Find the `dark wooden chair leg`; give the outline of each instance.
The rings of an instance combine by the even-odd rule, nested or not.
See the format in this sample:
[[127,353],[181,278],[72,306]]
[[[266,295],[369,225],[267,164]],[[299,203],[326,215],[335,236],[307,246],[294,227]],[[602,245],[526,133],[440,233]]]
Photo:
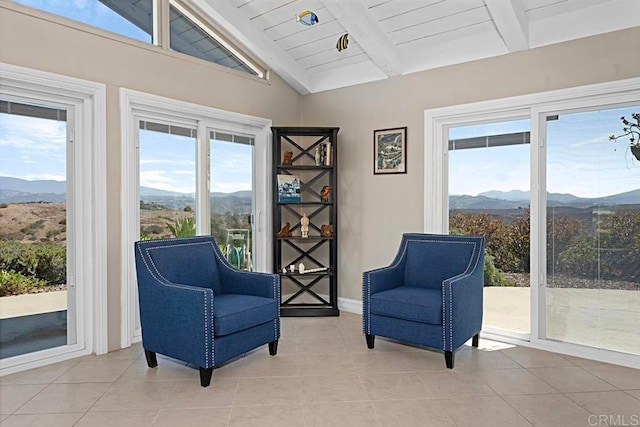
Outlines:
[[274,340],[274,341],[268,343],[269,350],[269,354],[272,356],[275,356],[277,352],[278,340]]
[[453,369],[454,363],[454,352],[452,351],[445,351],[444,353],[445,357],[446,365],[448,369]]
[[147,363],[149,368],[154,368],[158,366],[156,354],[157,353],[145,350],[144,351]]
[[212,376],[213,371],[213,367],[207,368],[205,368],[199,367],[201,387],[208,387],[210,384]]
[[477,348],[479,344],[479,333],[472,338],[472,346]]
[[365,334],[365,335],[367,346],[369,349],[373,349],[375,344],[375,335],[367,334]]

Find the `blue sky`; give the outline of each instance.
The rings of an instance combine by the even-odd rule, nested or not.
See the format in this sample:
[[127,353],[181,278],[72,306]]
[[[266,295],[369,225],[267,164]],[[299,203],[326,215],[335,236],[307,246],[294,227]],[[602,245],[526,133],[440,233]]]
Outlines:
[[[547,192],[568,193],[581,197],[600,197],[640,189],[640,162],[636,161],[628,149],[628,138],[613,142],[608,139],[611,134],[619,135],[622,130],[621,115],[630,119],[631,113],[639,111],[638,106],[590,112],[560,115],[558,120],[547,122]],[[476,195],[487,190],[529,190],[530,162],[529,145],[510,146],[460,150],[449,153],[449,173],[450,195]],[[450,137],[457,139],[494,134],[529,131],[529,120],[520,120],[506,123],[460,127],[450,130]]]
[[114,32],[143,41],[151,43],[151,36],[140,29],[101,3],[97,0],[12,0],[18,3],[46,11]]
[[[196,147],[196,139],[192,138],[141,130],[140,135],[140,185],[153,188],[184,193],[195,193]],[[222,141],[210,141],[210,148],[210,188],[212,192],[220,192],[227,193],[252,189],[252,146]]]

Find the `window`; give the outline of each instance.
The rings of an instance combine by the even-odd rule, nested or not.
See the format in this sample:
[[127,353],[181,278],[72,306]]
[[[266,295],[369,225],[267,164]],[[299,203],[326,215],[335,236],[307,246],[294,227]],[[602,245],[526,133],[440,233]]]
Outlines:
[[[180,1],[174,0],[95,0],[69,1],[27,0],[13,0],[14,2],[47,12],[150,44],[155,44],[161,48],[184,54],[262,78],[266,78],[266,70],[226,37],[222,35],[204,15]],[[167,27],[169,34],[161,37]]]
[[[487,180],[495,173],[517,173],[495,182],[523,192],[501,196],[518,196],[517,204],[526,205],[525,187],[520,187],[529,174],[530,222],[523,224],[520,242],[530,245],[530,265],[520,264],[519,268],[530,271],[530,290],[521,294],[525,307],[530,294],[530,333],[528,337],[482,328],[485,334],[531,341],[532,346],[582,357],[637,366],[640,359],[640,333],[637,327],[640,314],[638,307],[639,276],[637,264],[640,230],[640,164],[630,151],[628,136],[612,143],[608,136],[623,134],[625,125],[621,116],[632,122],[631,115],[640,111],[640,79],[626,80],[487,102],[442,108],[425,112],[426,145],[425,150],[425,231],[430,232],[446,232],[449,224],[449,198],[464,185],[471,186]],[[481,123],[506,123],[510,120],[528,117],[530,125],[530,143],[508,146],[492,145],[492,137],[486,138],[486,148],[449,151],[460,143],[465,148],[482,145],[476,135],[457,135],[458,141],[450,142],[450,131],[464,130],[467,125]],[[497,161],[502,148],[526,151],[512,154],[507,169],[503,163],[485,172],[478,171],[485,164]],[[485,304],[495,294],[508,292],[518,299],[518,294],[500,286],[485,293]],[[527,261],[525,246],[518,243],[510,253],[522,252],[515,260]],[[481,153],[465,165],[459,153],[477,151]],[[460,178],[469,177],[469,168],[474,182],[460,182]],[[507,319],[506,327],[513,330],[517,323]],[[516,306],[504,298],[501,307]],[[490,227],[477,227],[480,234]],[[493,152],[488,159],[481,155]]]
[[[102,354],[107,352],[106,285],[106,189],[105,86],[100,84],[0,63],[0,181],[1,221],[22,222],[19,226],[2,224],[0,243],[5,250],[0,251],[3,280],[11,276],[13,284],[44,287],[54,296],[45,303],[38,301],[33,304],[16,306],[11,316],[3,307],[1,328],[3,332],[0,353],[0,375],[40,366],[51,361],[58,361],[92,353]],[[25,324],[40,326],[24,335]],[[32,263],[25,271],[23,262]],[[27,297],[43,295],[25,293]],[[11,342],[4,341],[7,337],[14,338]]]
[[270,120],[234,113],[128,90],[121,88],[122,112],[122,151],[123,155],[122,198],[122,275],[122,306],[129,308],[122,312],[122,347],[126,347],[140,338],[133,250],[133,242],[140,238],[151,239],[176,235],[213,234],[228,260],[239,268],[249,270],[268,271],[271,264],[270,237],[271,222],[267,216],[270,193],[270,181],[258,178],[269,175]]
[[153,25],[153,0],[88,0],[80,2],[70,1],[30,0],[14,0],[15,2],[58,15],[93,26],[148,43],[152,43]]
[[204,60],[262,77],[261,73],[257,67],[251,66],[249,61],[240,59],[240,55],[239,51],[232,52],[233,48],[229,43],[223,43],[222,39],[216,39],[215,33],[205,25],[200,23],[196,23],[197,17],[175,3],[170,6],[170,48],[175,51],[190,55]]

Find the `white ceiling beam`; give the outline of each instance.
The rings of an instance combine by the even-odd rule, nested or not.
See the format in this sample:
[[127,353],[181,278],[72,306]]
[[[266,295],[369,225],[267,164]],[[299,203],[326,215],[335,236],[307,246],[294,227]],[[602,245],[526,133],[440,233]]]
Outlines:
[[529,27],[522,0],[484,0],[488,10],[494,22],[496,27],[506,46],[509,52],[514,52],[529,49]]
[[390,77],[402,74],[402,70],[398,50],[396,46],[380,25],[375,19],[361,0],[320,0],[331,13],[357,42],[381,71]]
[[192,0],[192,3],[199,7],[232,37],[244,46],[296,90],[303,95],[311,93],[308,72],[297,63],[288,55],[272,40],[265,36],[263,32],[252,25],[249,20],[245,17],[227,0]]

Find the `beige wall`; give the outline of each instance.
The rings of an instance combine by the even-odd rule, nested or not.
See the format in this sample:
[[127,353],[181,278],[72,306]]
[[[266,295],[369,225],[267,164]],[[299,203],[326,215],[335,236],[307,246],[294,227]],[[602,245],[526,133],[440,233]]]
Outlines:
[[153,48],[139,47],[134,44],[116,41],[14,11],[15,6],[4,7],[0,0],[0,62],[17,65],[103,83],[107,85],[107,165],[108,281],[109,350],[120,347],[120,273],[120,183],[120,130],[119,89],[123,87],[194,103],[270,119],[274,125],[298,125],[300,120],[301,96],[274,74],[270,84],[241,76],[233,72],[221,71],[219,67],[195,60],[182,59],[177,55],[164,54]]
[[[341,297],[361,300],[361,271],[389,264],[396,252],[402,232],[423,231],[424,195],[424,109],[495,99],[640,76],[640,28],[636,28],[479,61],[436,69],[368,84],[303,96],[303,125],[339,126],[339,239],[339,293]],[[408,173],[404,175],[373,175],[373,129],[408,126]]]

